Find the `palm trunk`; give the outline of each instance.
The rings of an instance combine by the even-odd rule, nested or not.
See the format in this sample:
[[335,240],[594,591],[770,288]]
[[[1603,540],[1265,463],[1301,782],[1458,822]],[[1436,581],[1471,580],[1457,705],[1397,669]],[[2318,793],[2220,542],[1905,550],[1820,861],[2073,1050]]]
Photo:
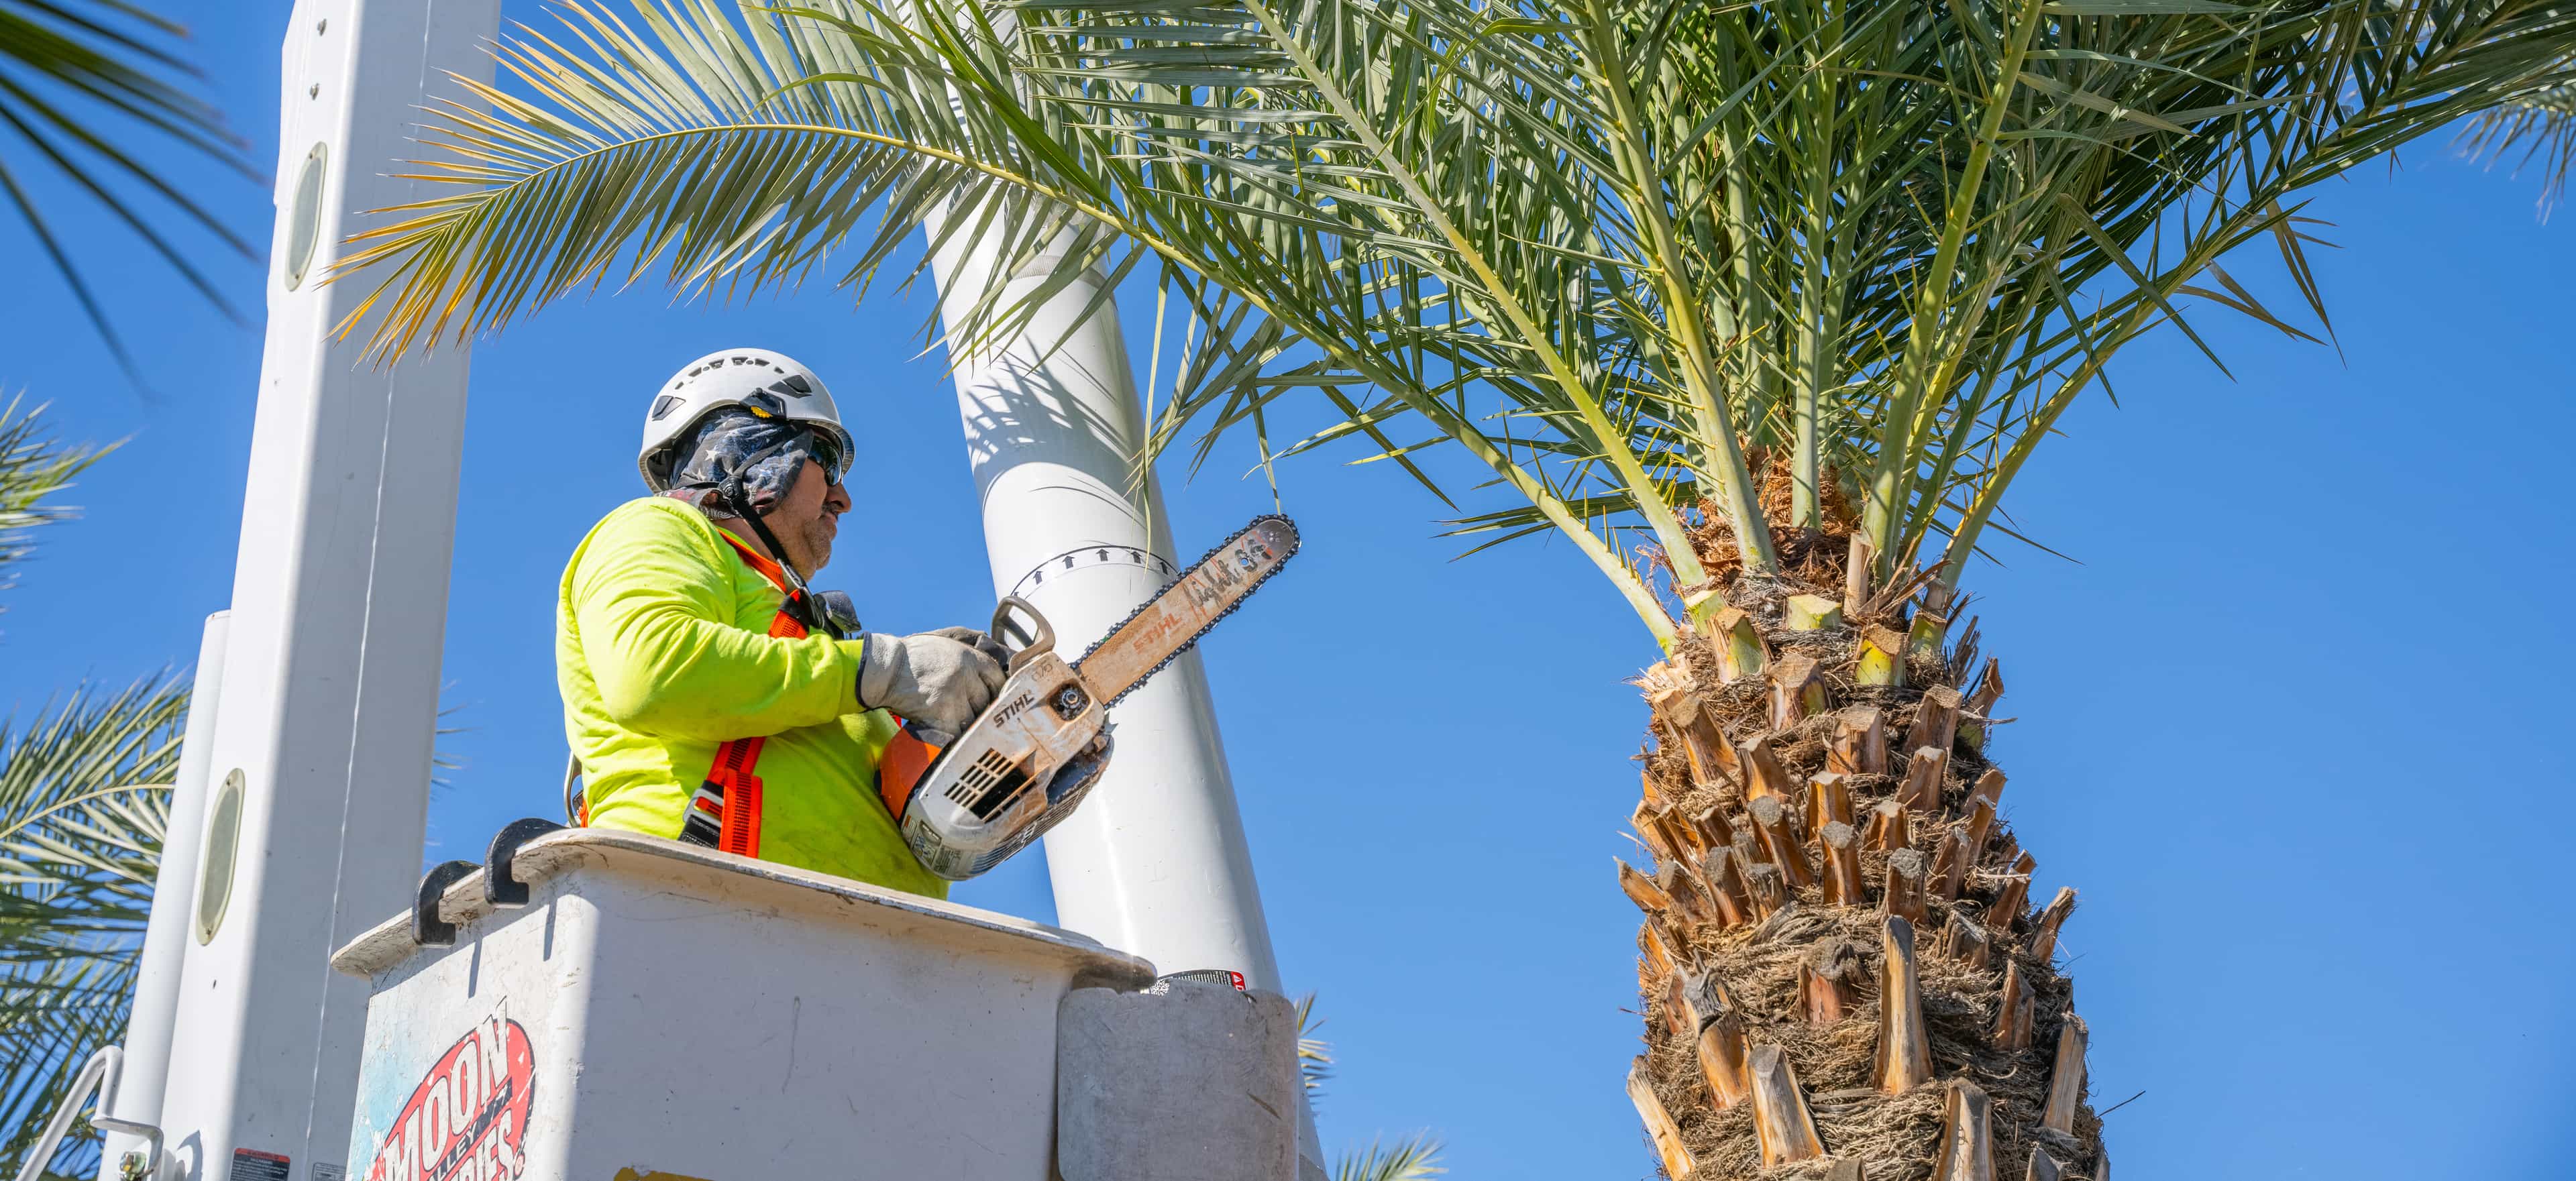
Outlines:
[[[2083,1025],[2053,958],[2058,929],[2074,905],[2071,889],[2034,915],[2029,892],[2033,862],[1995,811],[2005,778],[1986,758],[1987,717],[2002,689],[1992,661],[1977,667],[1972,623],[1956,630],[1924,604],[1874,603],[1836,569],[1826,584],[1739,578],[1705,632],[1734,642],[1685,633],[1676,655],[1640,680],[1655,711],[1636,824],[1655,873],[1621,872],[1622,885],[1645,911],[1639,972],[1646,1047],[1628,1087],[1669,1177],[1830,1177],[1840,1181],[1979,1181],[2107,1177],[2098,1119],[2083,1101]],[[1861,663],[1862,648],[1898,650],[1901,660]]]

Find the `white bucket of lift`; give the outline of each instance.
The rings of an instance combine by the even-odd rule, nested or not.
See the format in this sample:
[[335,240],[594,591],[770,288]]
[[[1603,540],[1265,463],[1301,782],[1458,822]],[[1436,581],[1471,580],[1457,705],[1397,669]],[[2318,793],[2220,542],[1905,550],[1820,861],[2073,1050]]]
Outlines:
[[1135,990],[1152,982],[1151,965],[1075,934],[1018,919],[619,831],[566,829],[529,840],[511,860],[510,874],[531,888],[527,907],[498,910],[485,901],[481,871],[450,885],[440,910],[457,929],[452,946],[416,945],[409,915],[381,925],[338,952],[333,967],[373,982],[351,1149],[351,1181],[734,1181],[779,1176],[917,1181],[1048,1181],[1055,1135],[1058,1002],[1077,986]]

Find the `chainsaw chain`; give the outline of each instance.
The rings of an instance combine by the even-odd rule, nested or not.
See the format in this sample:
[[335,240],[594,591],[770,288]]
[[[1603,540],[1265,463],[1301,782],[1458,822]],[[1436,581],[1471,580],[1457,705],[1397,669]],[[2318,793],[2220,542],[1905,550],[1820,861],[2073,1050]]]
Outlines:
[[1131,613],[1106,630],[1074,663],[1077,667],[1104,643],[1182,581],[1199,571],[1203,565],[1237,540],[1269,521],[1276,521],[1287,527],[1291,542],[1286,554],[1248,587],[1240,597],[1116,696],[1102,705],[1104,709],[1113,707],[1189,650],[1225,618],[1241,608],[1261,585],[1277,574],[1302,546],[1302,539],[1293,521],[1281,514],[1262,514],[1214,545],[1197,560],[1181,568],[1181,572],[1142,600]]

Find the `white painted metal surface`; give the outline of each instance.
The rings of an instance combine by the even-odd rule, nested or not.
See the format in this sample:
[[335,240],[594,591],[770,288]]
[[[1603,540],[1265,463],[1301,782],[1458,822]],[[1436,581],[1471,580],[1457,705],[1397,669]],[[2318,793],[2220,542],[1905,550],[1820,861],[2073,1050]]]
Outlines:
[[217,718],[206,765],[218,795],[209,819],[228,816],[224,784],[239,772],[237,858],[210,843],[201,864],[161,1107],[175,1177],[332,1181],[342,1164],[367,990],[328,968],[330,950],[403,904],[417,876],[436,708],[467,371],[461,349],[376,369],[330,332],[366,292],[362,283],[321,284],[358,212],[417,199],[419,185],[389,176],[416,147],[405,137],[425,93],[454,91],[442,71],[489,78],[490,61],[478,44],[496,31],[496,0],[300,0],[289,15],[282,55],[282,116],[266,337]]
[[[113,1107],[103,1107],[107,1114],[128,1122],[158,1127],[182,971],[191,939],[188,931],[209,791],[208,774],[214,724],[219,712],[229,611],[212,613],[205,622],[192,683],[188,717],[171,798],[169,817],[123,1046],[124,1066]],[[100,1175],[115,1178],[125,1153],[145,1150],[145,1137],[113,1133],[105,1138]]]
[[[1018,594],[1046,613],[1066,653],[1079,655],[1201,551],[1175,552],[1158,487],[1130,495],[1128,474],[1142,435],[1140,403],[1114,304],[1091,282],[1074,282],[1055,294],[1010,345],[990,355],[952,356],[971,468],[981,500],[988,556],[997,594]],[[1283,990],[1200,655],[1193,649],[1110,712],[1118,751],[1084,805],[1043,838],[1059,923],[1175,971],[1220,968],[1242,972],[1256,989]],[[946,322],[954,323],[983,296],[995,271],[989,255],[954,240],[933,262]],[[1301,1156],[1320,1174],[1320,1150],[1307,1114]]]
[[[1067,335],[1071,320],[1100,293],[1093,284],[1076,282],[1057,294],[1012,345],[997,355],[953,358],[970,463],[980,497],[995,593],[1027,597],[1053,622],[1062,651],[1078,656],[1200,552],[1176,553],[1157,489],[1136,498],[1126,491],[1130,458],[1142,436],[1139,406],[1122,333],[1110,302]],[[1241,971],[1256,988],[1279,990],[1279,976],[1203,670],[1192,650],[1111,711],[1119,751],[1085,805],[1044,839],[1060,923],[1175,971],[1219,968]],[[990,262],[951,253],[937,259],[936,276],[951,323],[983,293]],[[1039,351],[1061,338],[1064,342],[1039,366]]]
[[1054,1125],[1057,1002],[1077,985],[1137,989],[1152,981],[1152,965],[1072,933],[989,912],[628,833],[580,829],[543,835],[518,851],[511,872],[532,886],[528,908],[493,911],[476,872],[448,890],[442,912],[460,928],[452,947],[414,947],[407,914],[367,932],[333,961],[372,980],[364,1072],[348,1158],[358,1181],[585,1179],[901,1178],[905,1181],[1048,1181]]

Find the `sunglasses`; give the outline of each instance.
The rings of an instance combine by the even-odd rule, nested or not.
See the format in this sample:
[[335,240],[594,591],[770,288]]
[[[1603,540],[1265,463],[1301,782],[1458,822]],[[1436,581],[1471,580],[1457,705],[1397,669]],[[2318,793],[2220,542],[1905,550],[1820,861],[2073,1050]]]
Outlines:
[[823,468],[828,486],[837,486],[841,483],[843,474],[843,456],[841,446],[836,438],[824,432],[816,431],[809,434],[808,452],[811,458]]

